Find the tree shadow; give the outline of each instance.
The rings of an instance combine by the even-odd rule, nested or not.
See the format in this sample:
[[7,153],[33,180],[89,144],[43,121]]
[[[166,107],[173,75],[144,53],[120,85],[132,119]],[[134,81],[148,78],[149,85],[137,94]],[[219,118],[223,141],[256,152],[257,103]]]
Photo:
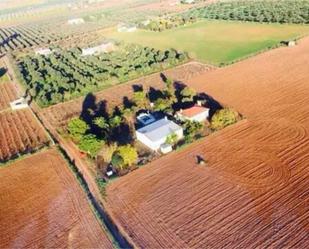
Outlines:
[[14,40],[21,36],[20,34],[16,33],[13,34],[9,36],[1,42],[0,41],[0,46],[3,46],[8,45],[9,47],[9,42]]
[[221,109],[223,109],[223,106],[217,101],[212,97],[211,96],[206,94],[207,93],[199,93],[198,96],[198,100],[203,100],[208,104],[206,104],[208,108],[210,108],[209,114],[209,118],[210,120],[215,113],[215,112]]
[[6,74],[7,70],[6,68],[1,67],[0,70],[0,77],[4,76]]
[[168,79],[165,74],[161,72],[160,75],[160,77],[164,83],[166,83]]
[[123,99],[122,103],[125,109],[130,109],[134,106],[134,102],[127,97],[128,96],[124,96]]
[[148,97],[150,102],[153,102],[160,98],[164,98],[164,95],[162,91],[154,88],[152,87],[150,87],[148,93]]
[[144,91],[143,90],[143,85],[141,84],[136,84],[132,85],[132,88],[134,92]]

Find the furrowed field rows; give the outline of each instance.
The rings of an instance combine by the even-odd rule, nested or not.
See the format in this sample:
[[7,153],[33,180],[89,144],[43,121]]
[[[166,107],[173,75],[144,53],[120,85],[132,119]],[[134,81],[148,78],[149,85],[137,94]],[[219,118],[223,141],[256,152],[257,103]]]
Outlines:
[[23,110],[15,111],[13,112],[7,111],[0,113],[0,161],[6,161],[21,154],[30,152],[37,149],[49,144],[50,140],[44,130],[37,121],[34,117],[30,110],[27,109]]
[[0,86],[0,111],[2,110],[10,107],[9,103],[14,100],[16,100],[18,96],[17,97],[17,92],[13,85],[10,83],[1,83]]
[[[309,73],[308,69],[309,39],[305,38],[299,42],[298,46],[291,48],[280,48],[228,67],[211,71],[184,82],[201,92],[205,92],[217,100],[233,107],[244,115],[246,119],[204,139],[179,152],[175,152],[152,163],[148,166],[123,177],[109,185],[107,191],[107,207],[119,224],[124,227],[137,245],[141,247],[153,247],[160,248],[173,246],[173,240],[156,235],[169,233],[169,237],[178,238],[184,247],[195,248],[207,247],[212,248],[234,247],[245,248],[280,248],[285,247],[292,248],[309,247],[309,194],[308,190],[309,168],[309,105]],[[207,161],[206,167],[196,165],[196,155],[202,155]]]
[[15,163],[9,167],[0,169],[0,181],[2,190],[0,194],[1,206],[0,218],[1,224],[7,228],[0,230],[0,248],[32,248],[36,247],[47,248],[113,248],[112,243],[91,210],[84,193],[66,164],[66,162],[55,149],[37,153],[37,154],[26,158]]

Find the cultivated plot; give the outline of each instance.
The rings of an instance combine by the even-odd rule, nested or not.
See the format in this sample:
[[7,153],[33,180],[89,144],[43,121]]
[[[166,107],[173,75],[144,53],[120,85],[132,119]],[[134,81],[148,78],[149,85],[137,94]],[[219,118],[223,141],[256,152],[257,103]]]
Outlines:
[[112,243],[107,236],[91,209],[87,201],[86,196],[66,164],[66,162],[55,149],[52,149],[24,159],[12,164],[7,167],[0,170],[0,181],[1,189],[0,198],[1,202],[0,211],[0,221],[1,225],[0,234],[0,248],[113,248]]
[[[190,80],[189,85],[202,92],[206,92],[219,101],[234,107],[243,114],[247,119],[210,136],[182,151],[173,153],[156,161],[145,167],[119,179],[107,187],[107,204],[116,222],[123,227],[138,246],[158,248],[221,248],[225,247],[234,248],[304,248],[309,247],[309,198],[308,194],[309,164],[309,73],[308,69],[309,39],[305,38],[298,46],[291,48],[280,48],[228,67],[208,72]],[[196,165],[196,155],[201,156],[207,160],[206,166]]]
[[6,111],[0,112],[0,162],[4,162],[10,159],[26,153],[32,152],[37,149],[41,148],[49,144],[50,142],[46,132],[40,124],[35,118],[30,109],[23,109],[25,110],[11,111]]

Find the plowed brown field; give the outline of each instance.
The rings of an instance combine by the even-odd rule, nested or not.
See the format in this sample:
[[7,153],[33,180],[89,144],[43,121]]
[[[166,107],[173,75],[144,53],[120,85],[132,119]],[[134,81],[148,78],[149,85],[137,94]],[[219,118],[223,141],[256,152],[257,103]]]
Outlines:
[[[150,248],[309,248],[309,80],[309,37],[301,41],[298,46],[291,48],[280,48],[228,67],[212,71],[192,79],[189,84],[200,91],[205,91],[218,100],[239,110],[247,119],[216,133],[185,149],[162,158],[110,184],[107,190],[107,205],[116,222],[123,227],[139,247]],[[197,166],[195,156],[202,155],[208,160],[207,166]]]
[[10,102],[16,100],[18,96],[17,93],[16,89],[15,89],[13,84],[11,83],[1,83],[0,86],[0,111],[1,111],[10,107]]
[[[146,76],[142,78],[104,90],[95,94],[96,102],[106,100],[108,107],[112,108],[113,107],[123,103],[123,97],[131,98],[133,91],[133,85],[142,85],[145,90],[149,89],[151,87],[158,89],[162,88],[164,84],[160,76],[160,73],[156,73],[149,76]],[[83,107],[85,98],[80,98],[75,100],[55,105],[48,108],[42,110],[41,115],[48,119],[51,124],[55,127],[59,127],[65,125],[70,118],[81,114]],[[200,74],[206,71],[213,69],[213,67],[205,65],[195,62],[191,62],[175,68],[167,70],[163,73],[167,76],[179,81],[185,81],[192,77]]]
[[20,154],[27,153],[44,146],[45,145],[49,144],[50,141],[46,133],[43,128],[38,122],[28,108],[23,110],[15,111],[8,111],[0,112],[0,162],[6,161]]
[[86,196],[67,166],[63,158],[62,158],[55,149],[43,152],[17,162],[7,167],[0,170],[0,222],[1,226],[0,233],[0,248],[112,248],[111,242],[95,217],[87,201]]

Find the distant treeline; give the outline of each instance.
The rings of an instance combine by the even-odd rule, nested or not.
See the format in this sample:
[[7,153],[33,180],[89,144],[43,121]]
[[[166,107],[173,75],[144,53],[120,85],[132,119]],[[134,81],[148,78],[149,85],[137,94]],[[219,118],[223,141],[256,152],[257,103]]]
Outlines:
[[172,16],[165,16],[153,19],[143,22],[138,25],[139,27],[140,28],[148,30],[160,32],[166,30],[175,28],[187,24],[192,23],[196,21],[196,18],[192,16],[186,16],[174,15]]
[[182,15],[188,18],[200,18],[215,19],[230,20],[251,21],[255,22],[278,23],[284,23],[307,24],[309,23],[309,0],[276,0],[272,1],[268,0],[259,0],[255,1],[245,0],[239,0],[241,1],[221,2],[216,3],[200,8],[192,9]]
[[164,50],[164,51],[132,44],[124,44],[119,46],[116,51],[108,53],[103,53],[99,55],[82,56],[81,49],[77,48],[68,50],[63,50],[59,49],[47,56],[41,55],[28,55],[19,59],[18,66],[24,82],[27,86],[29,94],[42,106],[47,106],[72,99],[72,98],[84,95],[90,92],[94,92],[115,84],[123,82],[173,66],[185,62],[188,58],[186,54],[172,49]]

